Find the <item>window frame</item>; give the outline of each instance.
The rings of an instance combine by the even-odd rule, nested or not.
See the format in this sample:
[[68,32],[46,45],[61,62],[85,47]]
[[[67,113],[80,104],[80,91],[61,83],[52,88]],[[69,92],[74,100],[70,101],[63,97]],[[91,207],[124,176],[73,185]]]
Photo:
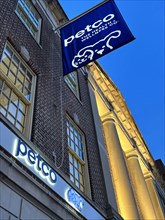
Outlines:
[[[21,56],[8,41],[7,41],[4,47],[2,55],[0,59],[0,77],[11,90],[14,91],[14,92],[19,99],[20,100],[26,105],[26,115],[24,126],[25,128],[23,132],[20,131],[6,116],[1,113],[16,129],[27,137],[30,138],[31,136],[31,131],[33,115],[34,105],[35,94],[36,84],[36,80],[37,76],[34,73],[26,63]],[[19,62],[23,64],[30,73],[32,76],[32,82],[31,93],[31,97],[29,101],[25,96],[16,86],[8,76],[6,75],[1,67],[3,57],[5,50],[8,46],[12,52],[19,60]],[[10,66],[9,64],[8,69]],[[9,106],[8,107],[9,109]]]
[[[79,100],[80,100],[80,94],[79,87],[78,76],[78,72],[76,71],[74,71],[70,73],[65,76],[64,75],[64,80],[70,89]],[[72,74],[75,73],[74,77],[75,75],[75,81],[74,81],[72,76],[70,75]],[[75,83],[75,89],[73,89],[74,85]]]
[[[22,5],[23,4],[25,3],[22,3],[22,0],[18,0],[17,3],[16,7],[15,12],[26,28],[37,42],[38,43],[40,43],[41,30],[42,22],[42,18],[35,6],[31,0],[28,0],[32,6],[35,10],[35,11],[39,18],[38,23],[38,29],[35,25],[35,21],[34,23],[33,20],[36,20],[31,18],[32,17],[34,17],[29,8],[29,12],[30,10],[29,14],[27,11],[28,11],[26,8],[26,12],[24,9]],[[19,6],[21,7],[23,12],[25,16],[26,20],[28,20],[30,24],[33,28],[35,30],[35,34],[34,35],[30,28],[25,21],[21,16],[19,12],[18,11]],[[30,15],[32,16],[29,16]]]
[[[87,157],[86,146],[85,140],[85,136],[84,134],[76,123],[67,115],[66,120],[66,124],[67,130],[66,128],[67,138],[68,153],[69,163],[69,178],[70,180],[80,192],[86,194],[90,199],[91,197],[91,191],[89,177]],[[67,121],[68,122],[69,122],[77,132],[81,135],[82,139],[82,141],[83,147],[82,145],[83,158],[80,158],[79,156],[74,149],[70,146],[69,147],[68,141],[68,137],[69,137],[67,129],[68,129]],[[74,177],[75,181],[73,182],[70,177],[70,175],[74,176],[72,175],[74,174],[70,174],[70,160],[69,156],[70,154],[80,163],[83,168],[83,184],[84,190],[82,191],[80,187],[78,187],[75,183],[76,179],[75,175]],[[80,185],[82,185],[80,180]],[[77,169],[78,171],[78,168]]]
[[[71,182],[83,193],[85,192],[85,170],[84,172],[85,168],[85,162],[80,160],[77,156],[75,152],[71,149],[69,147],[69,174]],[[71,165],[73,168],[73,173],[71,173]],[[77,166],[76,168],[75,161],[77,162]],[[70,160],[71,157],[73,161]],[[76,176],[76,172],[77,174],[77,179]]]
[[[2,79],[2,87],[1,96],[3,96],[1,104],[5,99],[7,104],[5,105],[2,104],[2,108],[0,108],[0,111],[4,117],[10,121],[22,134],[25,129],[26,123],[26,118],[28,106],[22,100],[15,92],[6,82],[6,81]],[[16,99],[14,101],[13,96],[14,95]],[[6,90],[4,90],[4,88],[5,86]],[[7,90],[8,94],[6,92]],[[1,81],[1,77],[0,79]],[[19,129],[18,127],[19,125]]]

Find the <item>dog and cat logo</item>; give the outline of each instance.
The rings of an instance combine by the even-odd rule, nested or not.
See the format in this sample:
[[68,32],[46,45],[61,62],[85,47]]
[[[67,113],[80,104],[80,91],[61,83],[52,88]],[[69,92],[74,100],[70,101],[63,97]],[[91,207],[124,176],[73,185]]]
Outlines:
[[88,60],[90,62],[95,59],[95,54],[102,55],[104,53],[105,49],[110,48],[108,49],[113,50],[113,47],[111,43],[111,39],[114,39],[120,37],[121,33],[120,29],[112,32],[105,37],[94,44],[92,45],[87,46],[81,49],[73,59],[72,62],[72,66],[76,68],[80,67],[78,66],[80,65]]
[[117,7],[114,1],[112,0],[104,3],[77,19],[65,26],[60,29],[61,33],[61,37],[63,58],[63,65],[64,75],[65,75],[89,63],[114,50],[135,39],[124,20]]

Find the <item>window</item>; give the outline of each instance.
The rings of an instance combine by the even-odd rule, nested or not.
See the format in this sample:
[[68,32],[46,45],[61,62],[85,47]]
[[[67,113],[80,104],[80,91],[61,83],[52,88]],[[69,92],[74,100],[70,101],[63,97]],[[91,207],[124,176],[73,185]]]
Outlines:
[[73,72],[72,72],[64,77],[65,81],[76,96],[79,98],[79,90],[78,85],[77,72],[75,71]]
[[38,13],[30,0],[18,0],[17,9],[16,7],[16,12],[19,17],[27,28],[37,41],[38,43],[39,41],[41,26],[41,18],[39,14]]
[[69,168],[70,174],[69,172],[70,178],[70,180],[83,192],[87,191],[85,188],[85,183],[86,177],[85,173],[87,172],[86,168],[85,157],[85,140],[84,136],[80,130],[70,121],[72,120],[67,119],[67,136],[69,151]]
[[3,71],[3,72],[12,82],[25,97],[30,101],[31,98],[32,82],[33,75],[30,72],[26,67],[23,62],[21,62],[17,55],[14,53],[12,51],[9,46],[7,46],[4,51],[3,56],[2,54],[1,68]]
[[0,111],[18,130],[23,133],[27,134],[27,130],[29,133],[30,118],[30,114],[32,117],[32,106],[34,98],[35,76],[19,56],[8,43],[5,48],[1,59],[0,68],[1,77],[0,78]]
[[83,178],[84,174],[83,172],[84,168],[83,165],[80,163],[78,159],[75,158],[73,154],[69,153],[69,161],[70,177],[71,181],[79,188],[80,188],[80,190],[84,192],[84,176]]
[[1,99],[1,113],[13,124],[22,132],[24,131],[25,125],[25,119],[27,108],[26,104],[23,102],[21,100],[14,92],[6,83],[4,80],[3,82],[0,78],[0,84],[1,96],[0,101]]

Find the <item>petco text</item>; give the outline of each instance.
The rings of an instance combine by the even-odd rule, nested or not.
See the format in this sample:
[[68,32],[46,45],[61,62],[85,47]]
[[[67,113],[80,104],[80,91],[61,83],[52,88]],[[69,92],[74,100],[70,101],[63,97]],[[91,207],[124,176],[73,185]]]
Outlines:
[[45,179],[46,178],[49,183],[49,184],[53,185],[56,183],[57,177],[55,171],[44,161],[40,155],[40,154],[34,152],[33,150],[26,146],[26,144],[20,140],[18,140],[18,144],[14,147],[16,147],[14,151],[14,155],[16,158],[19,157],[23,159],[25,161],[26,165],[31,166],[41,177]]
[[96,28],[97,28],[104,23],[108,22],[113,19],[115,15],[113,14],[109,14],[105,16],[102,20],[98,20],[91,25],[87,25],[84,29],[85,30],[81,30],[76,33],[75,36],[73,35],[64,40],[64,46],[67,47],[69,43],[70,44],[75,38],[79,38],[81,37],[87,32],[89,32]]

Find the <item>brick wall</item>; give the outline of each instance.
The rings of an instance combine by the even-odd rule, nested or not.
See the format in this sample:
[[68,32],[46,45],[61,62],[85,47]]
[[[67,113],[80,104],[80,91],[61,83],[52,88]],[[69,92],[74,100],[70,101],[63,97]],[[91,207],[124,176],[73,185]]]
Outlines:
[[[60,44],[60,39],[58,35],[53,32],[49,23],[40,9],[38,7],[38,11],[43,19],[42,21],[41,40],[39,45],[32,36],[23,24],[14,11],[16,7],[17,1],[15,0],[0,1],[0,58],[6,41],[9,40],[16,50],[19,51],[21,45],[25,46],[29,52],[30,56],[30,60],[28,64],[37,76],[37,81],[35,101],[31,141],[50,158],[50,160],[54,161],[53,155],[53,151],[55,152],[57,159],[56,163],[59,167],[62,161],[61,171],[68,175],[68,151],[66,137],[66,114],[70,115],[73,119],[76,112],[80,123],[79,124],[80,129],[84,132],[86,139],[87,155],[89,166],[89,171],[92,194],[92,198],[99,207],[104,209],[106,203],[102,171],[96,138],[95,137],[95,131],[88,90],[87,81],[81,72],[78,74],[81,102],[77,99],[63,80],[62,75],[62,64]],[[63,134],[64,136],[64,146],[62,147],[62,121],[64,126]],[[61,92],[62,94],[62,107],[63,113],[61,116]],[[63,148],[64,147],[64,161],[63,158]],[[62,83],[60,85],[60,79],[62,79]]]

